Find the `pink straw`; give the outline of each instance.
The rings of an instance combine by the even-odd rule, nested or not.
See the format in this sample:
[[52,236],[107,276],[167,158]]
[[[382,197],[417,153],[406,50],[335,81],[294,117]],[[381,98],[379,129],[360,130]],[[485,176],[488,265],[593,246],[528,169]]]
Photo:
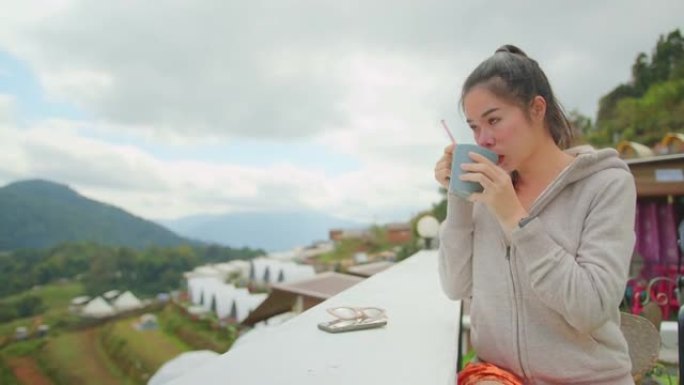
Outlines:
[[447,125],[444,119],[443,120],[442,118],[441,123],[445,130],[451,140],[453,144],[456,144],[456,142]]

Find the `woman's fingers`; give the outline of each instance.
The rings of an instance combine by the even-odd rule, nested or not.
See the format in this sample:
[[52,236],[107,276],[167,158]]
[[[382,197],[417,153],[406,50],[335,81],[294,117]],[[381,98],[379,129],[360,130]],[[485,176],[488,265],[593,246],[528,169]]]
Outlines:
[[482,173],[486,175],[493,181],[504,181],[509,177],[507,173],[487,158],[476,153],[468,153],[475,162],[476,163],[464,163],[460,165],[462,170],[472,173]]
[[442,168],[444,169],[439,169],[435,171],[435,175],[436,179],[443,187],[447,187],[448,183],[449,185],[450,175],[451,173],[449,169],[446,169]]
[[435,178],[443,187],[448,188],[451,172],[451,165],[453,153],[456,144],[450,144],[444,148],[444,152],[442,156],[436,164],[435,169]]
[[474,152],[469,152],[468,154],[470,158],[474,160],[479,163],[487,163],[493,165],[495,164],[490,160],[484,156],[478,153]]
[[474,172],[468,172],[470,173],[460,174],[459,179],[463,181],[474,182],[479,183],[485,190],[492,187],[494,183],[488,176],[482,173]]
[[459,165],[464,172],[461,176],[481,175],[486,176],[490,180],[500,180],[499,171],[495,166],[479,163],[467,163]]

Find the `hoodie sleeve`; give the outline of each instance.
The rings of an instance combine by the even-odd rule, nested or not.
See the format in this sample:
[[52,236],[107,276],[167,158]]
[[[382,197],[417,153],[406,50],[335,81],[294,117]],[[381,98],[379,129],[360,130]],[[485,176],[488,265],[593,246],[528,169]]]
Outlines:
[[[540,218],[534,219],[521,229],[516,229],[512,234],[512,243],[516,250],[516,257],[521,259],[535,292],[546,305],[563,315],[567,322],[579,331],[588,333],[604,324],[619,305],[623,296],[635,240],[634,226],[636,205],[636,190],[632,175],[626,171],[606,176],[600,188],[595,194],[581,230],[580,244],[576,255],[569,254],[548,235]],[[560,222],[564,218],[555,218]]]
[[462,299],[471,295],[472,287],[472,253],[473,231],[473,203],[448,193],[447,216],[440,229],[439,267],[439,277],[443,290],[448,297],[455,300]]

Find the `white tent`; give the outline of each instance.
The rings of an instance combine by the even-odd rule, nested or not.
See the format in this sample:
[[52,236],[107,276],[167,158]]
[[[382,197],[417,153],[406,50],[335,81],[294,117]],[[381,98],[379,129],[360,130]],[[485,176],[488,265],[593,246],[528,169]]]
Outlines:
[[207,350],[201,350],[199,351],[191,351],[180,354],[171,360],[162,365],[158,371],[149,379],[147,385],[163,385],[168,383],[187,372],[191,370],[194,370],[210,362],[220,354]]
[[119,296],[120,292],[119,290],[111,290],[106,292],[102,295],[106,300],[110,301]]
[[259,294],[250,294],[246,295],[238,296],[234,299],[230,314],[231,318],[234,318],[238,323],[246,319],[250,312],[257,308],[267,297],[269,295],[265,293],[261,293]]
[[214,310],[218,308],[218,304],[226,299],[235,288],[232,284],[216,283],[205,286],[203,290],[203,303],[200,305],[209,310]]
[[90,297],[88,296],[80,296],[73,298],[71,301],[71,305],[74,306],[81,306],[86,304],[90,301]]
[[243,277],[247,278],[250,268],[250,264],[248,261],[242,260],[234,260],[229,262],[229,264],[239,270],[242,276]]
[[272,264],[277,263],[277,261],[272,261],[265,258],[255,258],[250,261],[250,271],[249,280],[256,282],[264,282],[264,274],[268,267]]
[[309,265],[305,265],[290,263],[292,264],[284,264],[281,269],[274,282],[285,282],[290,283],[314,277],[316,274],[313,266]]
[[250,311],[257,307],[266,297],[266,294],[251,295],[246,288],[237,288],[231,284],[225,284],[216,279],[207,277],[193,277],[188,279],[188,286],[192,303],[203,308],[208,311],[215,311],[218,318],[232,317],[240,321],[247,317]]
[[223,273],[223,274],[226,279],[231,275],[236,274],[243,278],[247,278],[250,270],[250,263],[247,261],[239,260],[235,260],[229,262],[221,263],[214,265],[215,269]]
[[250,279],[255,282],[264,283],[292,282],[313,277],[315,274],[314,266],[298,264],[290,261],[283,261],[266,258],[258,258],[253,260],[250,273]]
[[224,279],[224,273],[213,265],[203,265],[196,267],[193,271],[193,273],[198,276],[210,277],[214,277],[218,279]]
[[99,296],[89,302],[82,310],[82,315],[86,316],[91,317],[99,318],[109,316],[114,314],[115,312],[111,305],[110,305],[101,297]]
[[267,258],[272,259],[270,260],[286,261],[290,261],[298,257],[298,250],[288,250],[286,251],[280,251],[272,252],[268,253]]
[[221,319],[226,317],[230,315],[233,303],[236,297],[245,296],[249,295],[248,289],[242,288],[236,288],[231,285],[225,285],[219,288],[220,289],[214,292],[214,298],[216,306],[215,310],[217,317]]
[[141,301],[134,295],[130,291],[126,291],[115,299],[113,303],[114,308],[118,311],[125,311],[140,308],[142,305]]
[[187,284],[191,302],[196,305],[203,304],[207,302],[207,294],[206,292],[211,291],[211,287],[221,285],[222,283],[218,278],[214,277],[189,277],[187,283]]

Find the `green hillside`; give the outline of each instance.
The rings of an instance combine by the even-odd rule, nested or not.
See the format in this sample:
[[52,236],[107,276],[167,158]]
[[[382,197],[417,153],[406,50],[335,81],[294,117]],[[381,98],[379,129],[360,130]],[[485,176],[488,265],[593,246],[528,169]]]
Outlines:
[[638,54],[631,68],[632,75],[629,81],[619,85],[602,97],[599,102],[599,108],[595,124],[588,118],[576,114],[570,117],[583,133],[587,141],[597,147],[614,146],[622,140],[635,141],[652,147],[668,133],[684,133],[684,38],[678,28],[666,35],[660,36],[650,56],[643,52]]
[[85,241],[105,245],[139,248],[150,246],[175,246],[191,242],[154,223],[130,214],[119,208],[83,197],[67,186],[43,180],[29,180],[10,184],[0,189],[0,250],[14,250],[24,248],[48,248],[64,242],[74,242]]

